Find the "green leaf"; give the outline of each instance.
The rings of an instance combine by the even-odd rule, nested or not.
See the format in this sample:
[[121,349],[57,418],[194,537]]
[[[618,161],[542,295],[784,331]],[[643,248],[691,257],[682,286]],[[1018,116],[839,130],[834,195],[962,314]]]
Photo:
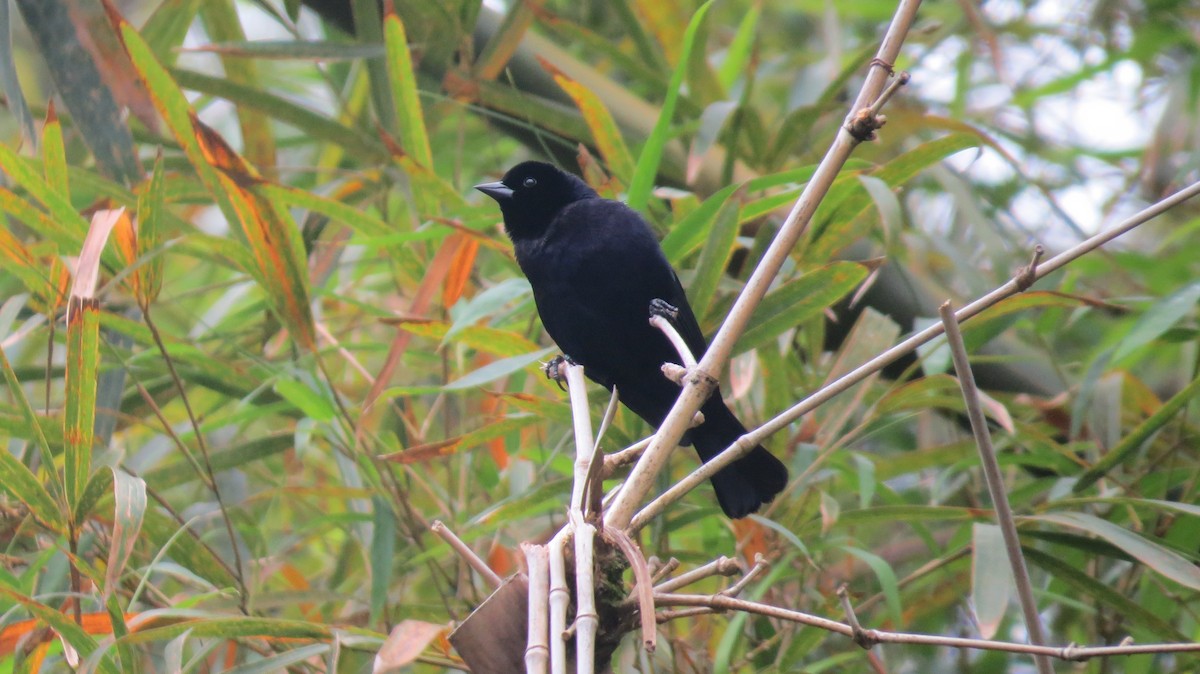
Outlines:
[[0,87],[4,94],[7,108],[15,117],[26,138],[32,143],[36,142],[37,136],[32,115],[30,111],[18,78],[13,57],[11,36],[13,31],[9,2],[1,2],[0,7]]
[[66,441],[64,479],[68,509],[73,512],[82,499],[90,476],[96,405],[96,394],[99,359],[99,306],[95,298],[82,298],[73,295],[70,299],[67,322],[66,400],[64,410],[64,437]]
[[550,347],[531,353],[495,361],[475,370],[445,385],[443,389],[453,391],[477,387],[486,384],[523,369],[556,351],[557,347]]
[[212,43],[190,49],[187,51],[213,53],[225,56],[234,56],[242,58],[293,60],[339,61],[386,57],[386,50],[384,44],[367,44],[327,41],[287,40],[242,40]]
[[119,469],[113,468],[105,468],[112,471],[113,499],[114,507],[112,533],[111,533],[103,593],[106,598],[114,595],[119,587],[120,578],[131,555],[139,536],[147,504],[146,483],[140,478],[134,477]]
[[[26,506],[31,514],[44,526],[53,531],[61,533],[67,530],[62,512],[51,495],[29,468],[6,449],[0,452],[0,487]],[[28,427],[35,431],[34,441],[40,448],[43,462],[47,465],[54,466],[53,457],[37,416],[32,407],[4,352],[0,348],[0,360],[10,393],[20,406]],[[57,486],[51,477],[51,485]]]
[[859,264],[848,262],[837,262],[811,271],[767,294],[751,319],[744,334],[740,337],[735,348],[735,353],[741,353],[761,346],[793,327],[820,314],[828,307],[847,294],[868,275],[866,269]]
[[182,44],[203,0],[162,0],[142,27],[141,34],[159,61],[171,66],[177,58],[177,50]]
[[733,254],[738,234],[740,193],[735,193],[717,213],[700,254],[693,277],[686,291],[696,316],[706,316],[721,279],[725,274],[729,261]]
[[[100,171],[109,177],[125,184],[131,184],[139,179],[141,171],[129,127],[123,118],[125,106],[137,108],[135,96],[130,96],[119,105],[113,92],[89,50],[81,47],[79,33],[86,33],[95,50],[112,49],[115,42],[111,25],[99,9],[99,3],[90,3],[86,8],[68,0],[17,0],[25,22],[54,81],[56,91],[70,113],[72,122],[84,144],[89,148]],[[49,208],[56,217],[61,217],[53,206]],[[71,219],[62,219],[62,223],[70,223]]]
[[735,185],[729,185],[712,195],[673,226],[661,243],[665,255],[672,265],[677,265],[696,248],[702,245],[718,214],[739,187]]
[[426,168],[433,168],[433,159],[426,127],[404,24],[394,11],[389,11],[384,19],[384,39],[387,56],[386,62],[394,108],[398,116],[401,145],[415,162]]
[[1136,321],[1127,335],[1119,342],[1113,355],[1113,361],[1118,362],[1140,348],[1157,339],[1194,311],[1197,303],[1200,299],[1200,282],[1192,282],[1155,304]]
[[1182,410],[1188,402],[1200,392],[1200,377],[1198,377],[1173,396],[1155,412],[1126,436],[1093,466],[1080,476],[1072,488],[1075,493],[1085,490],[1114,468],[1129,459],[1147,441]]
[[1161,639],[1180,642],[1189,641],[1188,637],[1158,615],[1114,590],[1111,586],[1090,576],[1082,569],[1065,561],[1061,558],[1032,547],[1022,547],[1024,554],[1029,562],[1038,566],[1075,591],[1076,596],[1094,599],[1114,609],[1117,614],[1148,630]]
[[755,41],[757,27],[762,11],[761,3],[756,2],[745,12],[734,36],[726,50],[723,60],[717,71],[717,78],[724,90],[729,91],[731,87],[744,73],[756,46]]
[[992,639],[999,628],[1015,590],[1015,584],[1000,528],[996,525],[975,522],[972,529],[972,605],[982,638]]
[[70,201],[70,192],[67,174],[67,162],[62,131],[62,125],[54,111],[52,101],[48,108],[47,115],[42,132],[42,144],[43,168],[46,182],[50,189]]
[[273,387],[276,393],[302,411],[306,417],[319,422],[327,422],[333,419],[336,413],[333,403],[326,397],[300,381],[293,379],[278,379]]
[[1021,518],[1033,521],[1042,522],[1085,531],[1105,540],[1123,550],[1154,571],[1186,587],[1193,589],[1200,589],[1200,569],[1170,549],[1110,522],[1094,516],[1082,513],[1051,513]]
[[216,556],[212,549],[204,545],[189,531],[181,528],[178,522],[157,509],[147,509],[142,526],[145,539],[156,549],[169,556],[191,572],[202,578],[220,590],[236,587],[237,583],[228,566],[222,563]]
[[[53,629],[65,642],[75,649],[81,658],[86,658],[98,649],[98,644],[85,630],[64,613],[0,584],[0,596],[20,605],[35,618]],[[120,674],[110,658],[104,657],[98,661],[98,670],[107,674]]]
[[379,624],[383,617],[388,598],[388,591],[391,583],[396,537],[396,517],[387,500],[377,496],[372,499],[374,513],[370,554],[370,565],[371,591],[369,624]]
[[858,558],[870,567],[879,581],[893,625],[900,626],[904,624],[902,617],[903,613],[899,590],[899,584],[894,571],[886,560],[872,552],[844,545],[843,550]]
[[627,203],[632,209],[641,211],[645,209],[649,199],[667,141],[670,135],[671,124],[690,57],[699,28],[712,4],[713,0],[707,0],[694,14],[686,29],[681,54],[667,88],[667,93],[657,122],[647,138],[640,155],[628,190]]

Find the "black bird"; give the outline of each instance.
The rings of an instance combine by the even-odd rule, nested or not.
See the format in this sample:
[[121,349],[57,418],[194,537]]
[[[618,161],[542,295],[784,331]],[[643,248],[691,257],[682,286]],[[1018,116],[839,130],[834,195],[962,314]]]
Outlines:
[[[651,302],[661,300],[678,310],[672,321],[698,360],[708,347],[681,285],[647,222],[635,211],[620,202],[604,199],[578,177],[541,162],[528,161],[511,168],[500,181],[475,186],[498,202],[518,263],[530,282],[539,314],[547,331],[568,358],[584,367],[586,376],[610,390],[616,385],[622,403],[651,425],[658,427],[677,399],[681,389],[661,373],[661,364],[681,360],[667,338],[649,323]],[[728,517],[739,518],[751,514],[781,491],[787,483],[787,468],[761,445],[711,478],[718,502]],[[694,445],[702,461],[708,461],[747,431],[727,407],[718,390],[701,408],[705,422],[689,430],[682,442]]]

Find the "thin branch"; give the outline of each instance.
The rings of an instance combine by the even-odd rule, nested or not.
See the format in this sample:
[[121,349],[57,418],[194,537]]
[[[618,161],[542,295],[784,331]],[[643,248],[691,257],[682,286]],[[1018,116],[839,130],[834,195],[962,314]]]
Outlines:
[[858,620],[849,596],[847,585],[843,583],[837,590],[837,594],[841,602],[846,618],[848,624],[852,631],[852,638],[862,649],[869,650],[877,643],[862,627]]
[[[694,414],[714,390],[716,383],[715,373],[720,373],[731,357],[736,341],[810,221],[818,206],[859,141],[844,125],[747,283],[718,332],[640,461],[635,466],[626,483],[604,516],[607,525],[622,528],[629,526],[637,508],[644,500],[667,456],[688,428]],[[919,0],[901,0],[876,56],[878,62],[894,63],[920,4]],[[862,110],[875,102],[883,91],[891,70],[874,62],[847,119],[847,124]]]
[[718,594],[725,596],[736,597],[756,578],[766,572],[770,568],[770,564],[761,553],[756,553],[754,566],[740,579],[731,586]]
[[[666,505],[677,500],[774,434],[898,359],[942,334],[944,329],[940,323],[934,323],[820,389],[756,429],[739,438],[735,443],[688,475],[646,506],[630,523],[630,529],[637,529],[661,512]],[[1196,182],[1123,221],[1111,229],[1096,235],[1036,266],[1033,273],[1035,282],[1075,260],[1158,216],[1176,206],[1200,194],[1200,182]],[[1018,276],[955,312],[956,319],[960,324],[1029,286],[1029,273],[1024,271]]]
[[655,593],[670,593],[706,578],[714,575],[731,576],[741,571],[741,565],[735,560],[725,556],[722,556],[716,560],[666,581],[655,587]]
[[477,555],[471,548],[439,520],[435,520],[429,528],[441,538],[473,569],[495,590],[503,584],[502,578],[491,569],[484,560]]
[[[987,484],[1005,544],[1006,551],[1012,570],[1030,641],[1034,645],[1045,645],[1046,639],[1037,609],[1027,568],[1020,546],[1020,542],[988,427],[979,400],[979,395],[963,339],[950,302],[940,305],[939,311],[946,334],[972,429],[979,452]],[[1053,674],[1053,669],[1048,656],[1040,655],[1034,657],[1040,674]],[[1036,255],[1029,268],[1035,274]]]
[[619,468],[634,463],[641,455],[649,445],[653,437],[647,437],[632,445],[622,450],[605,456],[604,461],[605,476],[610,476]]
[[676,557],[672,557],[654,572],[651,581],[653,583],[658,583],[665,577],[676,570],[680,566],[680,562]]
[[[1187,643],[1132,645],[1080,647],[1073,644],[1063,647],[1042,646],[1009,642],[886,631],[875,629],[864,630],[868,638],[879,643],[891,643],[938,646],[954,648],[1045,655],[1069,661],[1084,661],[1092,658],[1155,653],[1200,652],[1200,643]],[[698,607],[708,611],[742,611],[820,628],[853,638],[853,629],[850,625],[818,616],[758,602],[716,595],[666,594],[655,593],[655,601],[658,606]]]

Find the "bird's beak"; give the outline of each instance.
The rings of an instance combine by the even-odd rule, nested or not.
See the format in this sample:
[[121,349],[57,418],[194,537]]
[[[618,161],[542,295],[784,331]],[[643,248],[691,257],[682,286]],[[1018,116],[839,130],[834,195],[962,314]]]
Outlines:
[[505,185],[501,181],[479,184],[473,187],[489,196],[498,202],[504,202],[510,200],[513,195],[513,190]]

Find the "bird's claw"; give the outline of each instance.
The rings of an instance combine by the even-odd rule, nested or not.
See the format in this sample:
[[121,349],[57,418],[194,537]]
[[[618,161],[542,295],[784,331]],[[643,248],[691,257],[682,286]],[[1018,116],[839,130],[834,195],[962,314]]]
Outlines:
[[679,309],[664,300],[659,298],[651,299],[649,306],[649,312],[651,316],[660,316],[673,322],[678,318]]
[[562,391],[566,390],[563,385],[565,378],[562,369],[563,364],[575,365],[576,363],[568,356],[564,354],[560,354],[544,364],[543,371],[547,379],[554,381]]

